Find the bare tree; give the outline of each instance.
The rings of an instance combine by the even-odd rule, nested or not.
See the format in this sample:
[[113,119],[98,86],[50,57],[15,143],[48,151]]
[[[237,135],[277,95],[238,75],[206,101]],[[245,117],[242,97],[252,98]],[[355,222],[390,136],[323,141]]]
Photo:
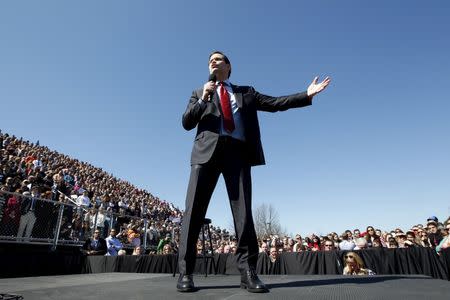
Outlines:
[[264,203],[258,206],[254,212],[254,218],[255,228],[258,239],[266,238],[270,236],[275,234],[280,236],[285,234],[281,227],[279,219],[279,215],[275,208],[270,204]]

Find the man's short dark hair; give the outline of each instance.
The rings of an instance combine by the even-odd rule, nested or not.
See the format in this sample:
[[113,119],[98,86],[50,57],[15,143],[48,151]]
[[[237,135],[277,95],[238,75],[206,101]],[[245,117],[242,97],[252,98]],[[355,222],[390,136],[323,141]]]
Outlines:
[[[209,56],[208,60],[208,64],[209,64],[209,60],[210,60],[212,55],[217,54],[219,54],[223,56],[225,63],[230,65],[230,60],[228,58],[223,52],[219,51],[213,51]],[[231,67],[230,70],[228,74],[228,78],[230,77],[231,73]]]

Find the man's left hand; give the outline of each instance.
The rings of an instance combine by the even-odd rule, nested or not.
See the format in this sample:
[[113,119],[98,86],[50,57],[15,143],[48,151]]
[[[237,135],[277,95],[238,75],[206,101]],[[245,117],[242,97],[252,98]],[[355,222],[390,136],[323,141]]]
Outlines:
[[318,81],[319,77],[317,75],[309,86],[307,90],[307,95],[310,97],[312,97],[319,93],[326,88],[329,84],[331,80],[331,78],[327,77],[320,83],[318,83]]

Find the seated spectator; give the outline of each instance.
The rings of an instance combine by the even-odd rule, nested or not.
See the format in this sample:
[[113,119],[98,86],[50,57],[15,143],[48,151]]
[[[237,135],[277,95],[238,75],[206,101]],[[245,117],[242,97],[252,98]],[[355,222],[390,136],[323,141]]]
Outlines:
[[118,251],[118,256],[122,256],[126,255],[126,251],[123,249],[122,249]]
[[106,241],[102,238],[100,238],[100,232],[97,230],[95,230],[93,235],[92,238],[88,238],[85,242],[82,248],[82,252],[86,255],[105,255],[107,251]]
[[106,256],[117,256],[119,251],[121,250],[123,246],[121,242],[117,239],[116,235],[116,231],[115,229],[111,229],[110,231],[110,235],[106,238],[107,252]]
[[343,275],[375,275],[375,273],[371,270],[364,267],[364,264],[361,258],[357,253],[353,252],[349,252],[344,255],[345,265]]

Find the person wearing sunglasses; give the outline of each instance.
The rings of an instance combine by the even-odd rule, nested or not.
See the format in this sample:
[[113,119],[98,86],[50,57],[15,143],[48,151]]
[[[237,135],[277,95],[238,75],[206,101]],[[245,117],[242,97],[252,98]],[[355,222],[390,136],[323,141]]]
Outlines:
[[367,268],[365,268],[363,261],[359,255],[355,252],[347,252],[344,256],[344,261],[345,265],[343,273],[343,275],[375,275],[375,273],[371,270]]

